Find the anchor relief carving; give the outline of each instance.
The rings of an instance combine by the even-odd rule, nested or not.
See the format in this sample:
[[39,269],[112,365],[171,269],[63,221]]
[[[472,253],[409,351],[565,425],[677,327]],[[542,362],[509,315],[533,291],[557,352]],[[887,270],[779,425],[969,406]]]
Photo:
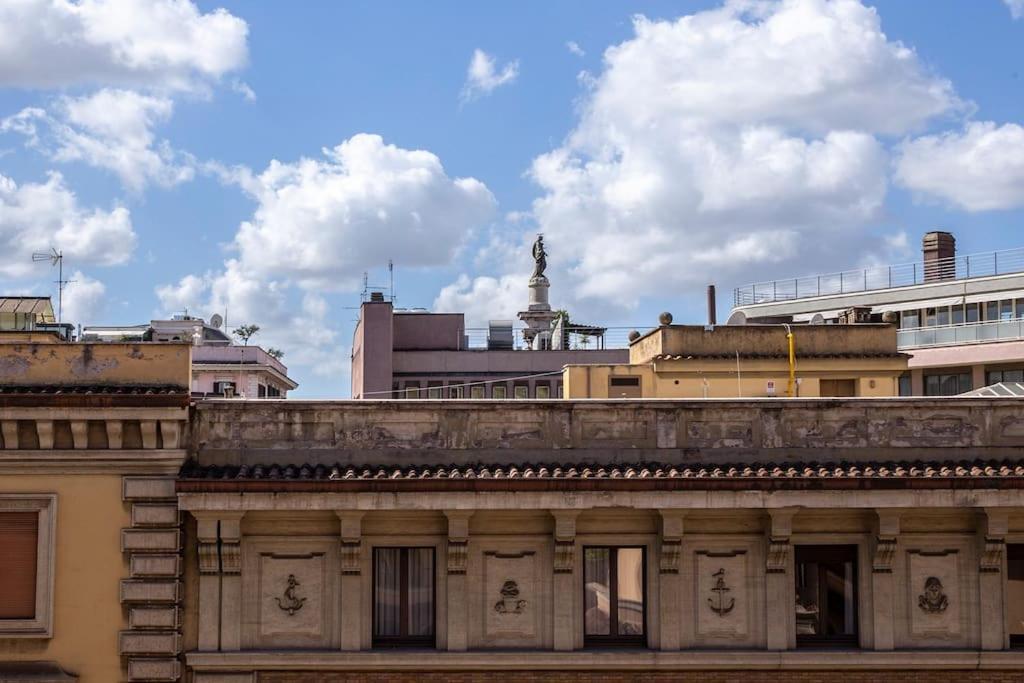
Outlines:
[[725,595],[732,590],[725,584],[725,569],[720,567],[718,571],[713,573],[711,577],[715,578],[715,583],[711,590],[716,596],[707,600],[710,609],[715,612],[718,616],[723,617],[733,610],[735,603],[735,599]]
[[287,612],[291,616],[300,610],[308,598],[296,596],[295,591],[296,587],[300,585],[300,583],[293,574],[289,574],[287,581],[287,586],[282,597],[275,598],[280,609]]

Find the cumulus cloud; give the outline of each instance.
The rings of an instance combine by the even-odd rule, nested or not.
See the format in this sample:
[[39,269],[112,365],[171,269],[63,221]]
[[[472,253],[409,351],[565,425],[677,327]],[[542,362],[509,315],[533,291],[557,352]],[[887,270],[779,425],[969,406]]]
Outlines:
[[172,90],[197,90],[246,65],[248,25],[222,8],[204,13],[190,0],[19,0],[0,4],[0,85],[31,88],[53,88],[78,85],[133,85]]
[[257,202],[252,217],[240,225],[231,247],[236,253],[219,272],[189,275],[174,284],[157,287],[157,295],[167,310],[230,311],[231,320],[261,325],[260,343],[285,349],[289,359],[323,374],[337,375],[343,371],[346,360],[323,291],[356,290],[363,270],[386,264],[390,258],[406,267],[446,265],[469,234],[485,224],[495,212],[496,200],[484,184],[474,178],[450,178],[436,155],[424,150],[409,150],[385,143],[379,135],[359,134],[324,152],[323,157],[289,162],[273,161],[258,175],[247,168],[211,167],[227,182],[237,184]]
[[523,309],[528,297],[527,283],[530,273],[527,271],[522,273],[508,274],[497,278],[488,276],[471,278],[464,274],[459,277],[457,281],[442,288],[433,304],[433,311],[465,313],[467,328],[482,328],[487,326],[488,321],[498,319],[515,319],[517,312]]
[[911,133],[938,117],[958,115],[970,110],[946,80],[932,73],[909,47],[885,37],[877,13],[856,0],[785,0],[777,3],[729,2],[721,8],[663,21],[635,18],[633,38],[605,50],[602,71],[585,79],[579,121],[561,145],[535,159],[528,173],[543,191],[532,207],[533,218],[549,242],[552,278],[568,285],[575,300],[633,305],[642,297],[698,287],[710,281],[728,282],[769,277],[820,262],[852,261],[862,254],[867,227],[878,217],[886,195],[889,159],[883,138]]
[[1024,0],[1004,0],[1004,2],[1008,7],[1012,17],[1014,20],[1024,17]]
[[262,275],[290,278],[307,287],[333,290],[354,288],[363,269],[384,264],[391,258],[407,267],[443,265],[448,262],[469,231],[485,223],[494,213],[496,201],[485,185],[474,178],[449,178],[437,156],[425,150],[409,150],[386,144],[379,135],[358,134],[333,148],[323,150],[323,158],[287,162],[273,161],[258,176],[244,169],[231,169],[227,175],[255,199],[258,205],[251,219],[241,224],[234,242],[246,270]]
[[576,41],[567,41],[566,47],[571,54],[581,57],[585,56],[585,52]]
[[77,324],[91,324],[104,312],[106,301],[106,286],[100,281],[92,278],[77,270],[68,277],[70,281],[66,286],[63,296],[63,308],[62,321]]
[[998,126],[993,122],[971,122],[961,131],[920,137],[903,142],[896,167],[897,181],[909,189],[949,203],[967,211],[1001,210],[1024,207],[1024,127],[1011,123]]
[[0,276],[21,277],[38,272],[31,260],[32,253],[49,251],[52,247],[61,250],[69,263],[77,264],[112,265],[126,262],[133,252],[136,241],[128,209],[121,207],[105,210],[98,208],[88,209],[80,206],[76,196],[68,189],[60,173],[51,173],[45,183],[26,183],[18,185],[13,179],[0,175]]
[[168,120],[173,112],[173,101],[166,97],[146,95],[134,91],[117,89],[102,89],[84,97],[63,96],[54,100],[49,111],[38,108],[29,108],[0,121],[0,131],[21,133],[26,136],[28,145],[36,148],[51,159],[60,162],[80,162],[115,173],[127,189],[137,192],[152,182],[166,188],[190,180],[194,175],[194,162],[190,155],[175,151],[167,140],[158,140],[153,129]]
[[489,94],[499,87],[514,82],[518,76],[520,63],[516,60],[507,63],[499,69],[494,58],[482,50],[476,48],[471,58],[467,71],[467,77],[462,92],[461,97],[464,102],[470,101]]

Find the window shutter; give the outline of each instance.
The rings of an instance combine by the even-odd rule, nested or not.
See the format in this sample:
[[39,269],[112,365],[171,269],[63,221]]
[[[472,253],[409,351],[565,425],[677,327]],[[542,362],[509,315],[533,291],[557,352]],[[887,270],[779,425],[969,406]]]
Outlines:
[[38,551],[38,521],[39,517],[37,512],[0,512],[0,547],[3,551],[0,555],[0,619],[35,619],[37,555]]

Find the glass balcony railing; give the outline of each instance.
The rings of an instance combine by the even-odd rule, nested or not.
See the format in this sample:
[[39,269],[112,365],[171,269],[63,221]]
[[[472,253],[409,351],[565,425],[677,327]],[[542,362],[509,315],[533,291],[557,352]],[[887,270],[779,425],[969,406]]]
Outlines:
[[913,348],[1019,340],[1024,338],[1024,318],[940,326],[899,329],[897,335],[897,345],[900,350]]

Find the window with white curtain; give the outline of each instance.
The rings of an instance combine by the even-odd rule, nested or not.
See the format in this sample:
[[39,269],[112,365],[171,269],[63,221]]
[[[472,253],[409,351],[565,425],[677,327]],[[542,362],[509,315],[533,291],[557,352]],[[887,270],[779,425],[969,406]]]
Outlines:
[[374,603],[373,608],[373,641],[376,646],[433,646],[435,633],[434,547],[377,547],[373,552]]

